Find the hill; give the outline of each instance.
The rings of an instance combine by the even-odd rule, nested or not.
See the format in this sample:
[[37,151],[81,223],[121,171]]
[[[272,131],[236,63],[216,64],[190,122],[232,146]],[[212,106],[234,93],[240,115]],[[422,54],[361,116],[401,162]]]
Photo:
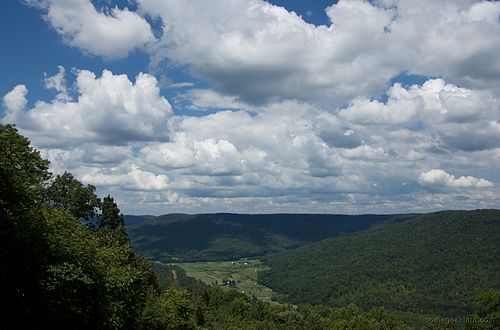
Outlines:
[[458,317],[470,314],[476,307],[475,300],[480,289],[500,288],[500,210],[478,210],[474,211],[450,211],[427,214],[404,222],[379,226],[375,228],[345,236],[332,238],[287,252],[268,257],[266,263],[272,269],[259,274],[259,282],[283,294],[286,300],[296,303],[325,304],[331,306],[343,306],[353,303],[366,309],[376,306],[382,306],[396,310]]
[[199,261],[232,260],[244,257],[260,256],[270,253],[288,250],[331,237],[367,229],[379,224],[398,222],[416,216],[414,215],[357,215],[285,214],[257,215],[227,214],[221,213],[192,215],[182,214],[170,214],[157,217],[146,216],[141,222],[140,217],[130,218],[134,221],[127,226],[128,235],[136,251],[147,258],[164,262],[181,261]]

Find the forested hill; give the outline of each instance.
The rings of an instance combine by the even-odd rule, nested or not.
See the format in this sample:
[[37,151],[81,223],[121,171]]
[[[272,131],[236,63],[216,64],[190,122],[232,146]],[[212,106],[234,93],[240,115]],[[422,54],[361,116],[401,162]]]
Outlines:
[[354,215],[288,214],[254,215],[230,214],[170,214],[157,217],[145,216],[143,220],[138,217],[126,217],[128,235],[135,249],[142,255],[152,259],[167,262],[174,261],[229,260],[243,257],[258,256],[274,252],[279,252],[295,248],[341,234],[350,233],[366,229],[379,224],[403,221],[417,215]]
[[341,306],[353,303],[365,308],[384,306],[394,309],[450,316],[466,315],[474,309],[477,295],[483,289],[491,288],[500,289],[500,210],[477,210],[473,211],[450,211],[427,214],[401,223],[380,226],[366,231],[326,240],[268,258],[267,263],[272,269],[259,275],[259,281],[277,291],[294,303],[309,303]]

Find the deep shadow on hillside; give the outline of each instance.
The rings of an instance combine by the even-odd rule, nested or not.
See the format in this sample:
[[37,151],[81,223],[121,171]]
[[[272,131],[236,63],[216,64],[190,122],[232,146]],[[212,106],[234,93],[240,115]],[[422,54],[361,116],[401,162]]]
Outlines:
[[134,223],[127,226],[128,234],[136,251],[149,258],[166,262],[175,261],[195,261],[226,260],[265,255],[270,253],[288,250],[331,237],[363,230],[385,223],[399,222],[417,215],[336,215],[314,214],[287,214],[249,215],[220,213],[221,214],[202,214],[196,215],[172,214],[156,217],[149,216],[141,221],[137,217],[133,218]]

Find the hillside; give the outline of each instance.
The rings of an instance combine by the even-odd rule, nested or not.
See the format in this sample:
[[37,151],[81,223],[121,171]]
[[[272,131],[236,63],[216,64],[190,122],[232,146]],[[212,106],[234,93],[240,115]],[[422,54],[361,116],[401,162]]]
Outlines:
[[478,210],[474,211],[450,211],[427,214],[404,222],[380,226],[366,231],[329,239],[270,257],[266,261],[271,270],[259,274],[259,282],[283,294],[286,299],[295,303],[309,303],[342,306],[354,303],[366,309],[376,306],[382,306],[397,310],[451,316],[467,315],[475,309],[475,301],[479,288],[500,288],[500,210]]
[[230,214],[201,214],[197,215],[177,214],[169,214],[157,217],[146,216],[141,222],[138,217],[132,218],[133,222],[127,226],[128,235],[136,251],[147,258],[164,262],[179,261],[195,261],[232,260],[244,257],[259,256],[275,252],[285,251],[341,234],[345,234],[367,229],[379,224],[402,221],[416,215],[329,215],[295,214],[252,215]]

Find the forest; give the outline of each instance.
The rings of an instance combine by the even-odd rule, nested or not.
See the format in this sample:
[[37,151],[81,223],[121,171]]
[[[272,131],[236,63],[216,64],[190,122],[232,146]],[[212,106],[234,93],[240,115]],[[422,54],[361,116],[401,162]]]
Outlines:
[[[124,218],[112,196],[98,197],[94,186],[81,183],[68,172],[54,176],[49,172],[49,164],[12,125],[0,125],[0,208],[1,276],[0,283],[3,303],[0,312],[0,323],[4,329],[280,329],[412,329],[415,325],[408,324],[396,316],[391,294],[404,286],[398,282],[384,282],[392,272],[386,264],[371,263],[382,284],[373,290],[388,290],[388,302],[376,300],[367,304],[352,294],[352,302],[360,302],[359,306],[348,301],[320,301],[329,304],[270,304],[255,300],[235,291],[224,292],[219,286],[209,286],[189,278],[178,267],[174,274],[168,265],[154,271],[151,263],[134,252],[124,227]],[[356,241],[357,233],[318,243],[324,245],[298,248],[295,264],[305,263],[309,252],[315,251],[330,261],[340,262],[339,254],[346,254],[359,244],[374,244],[373,249],[381,251],[377,258],[387,258],[403,274],[418,271],[419,263],[406,270],[405,251],[424,248],[444,239],[431,262],[443,262],[449,254],[459,259],[448,264],[434,265],[447,276],[437,284],[457,299],[457,306],[445,305],[443,311],[466,311],[467,322],[460,323],[468,329],[495,329],[499,324],[500,292],[498,288],[498,271],[498,247],[491,242],[494,237],[498,238],[498,211],[481,211],[476,222],[461,221],[463,216],[428,215],[457,228],[449,238],[447,232],[423,217],[393,225],[401,231],[410,230],[403,245],[396,234],[390,237],[385,224],[360,234],[367,242]],[[464,260],[475,260],[472,265],[476,267],[465,284],[492,285],[478,293],[472,309],[464,308],[461,293],[456,291],[458,281],[464,280]],[[359,275],[362,284],[368,267],[362,266],[349,277],[337,272],[331,274],[332,285],[345,284],[346,290],[354,286],[345,280]],[[453,320],[436,314],[423,325],[426,329],[450,329],[456,326]],[[373,256],[362,251],[342,263],[346,271],[353,271]],[[310,269],[321,274],[335,270],[330,263],[318,259],[310,261]],[[290,262],[290,255],[286,253],[266,260],[275,271]],[[263,280],[277,284],[275,273],[265,273]],[[373,233],[384,241],[385,247],[369,237]],[[316,288],[331,289],[325,281],[316,283]],[[399,255],[388,252],[392,247],[403,249]],[[424,284],[413,289],[428,295]],[[429,281],[437,278],[429,268]],[[452,267],[453,272],[444,273],[445,267]],[[417,280],[423,280],[422,273],[416,273]],[[314,262],[324,262],[324,269]],[[293,293],[312,289],[306,287]],[[428,235],[424,243],[418,241]],[[379,303],[390,307],[375,306]]]
[[470,314],[477,309],[476,298],[481,291],[500,287],[500,214],[500,210],[477,210],[473,211],[449,211],[427,214],[401,223],[385,225],[350,235],[328,239],[285,253],[269,256],[264,260],[271,269],[259,274],[260,282],[282,293],[285,299],[294,303],[307,303],[343,306],[353,302],[364,309],[379,306],[409,312],[435,314],[453,317]]
[[399,222],[416,216],[415,214],[401,215],[341,215],[319,214],[258,214],[254,215],[219,213],[217,214],[169,214],[157,217],[149,216],[126,216],[125,220],[128,234],[132,244],[138,253],[150,259],[164,262],[233,260],[245,257],[261,256],[273,253],[289,250],[328,238],[363,230],[380,224]]

